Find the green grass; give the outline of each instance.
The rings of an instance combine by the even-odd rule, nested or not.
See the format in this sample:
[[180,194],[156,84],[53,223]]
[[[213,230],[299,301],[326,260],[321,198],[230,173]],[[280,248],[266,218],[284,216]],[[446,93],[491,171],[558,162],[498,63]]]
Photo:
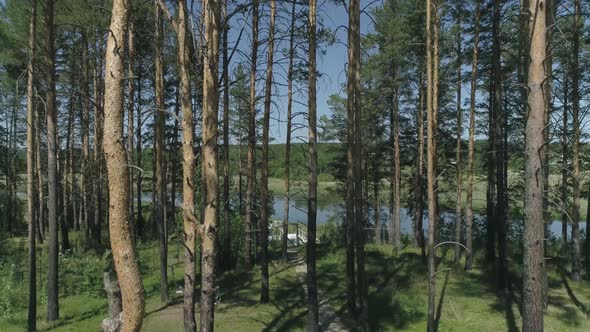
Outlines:
[[[394,255],[388,246],[368,245],[366,259],[369,290],[369,320],[372,331],[426,331],[427,289],[427,270],[417,251],[409,249]],[[519,307],[521,283],[516,276],[513,280],[513,300],[507,301],[496,292],[491,271],[486,270],[484,263],[476,264],[474,271],[466,272],[453,269],[447,273],[442,272],[437,275],[437,295],[436,302],[440,312],[439,331],[519,331],[522,323]],[[575,305],[573,296],[586,306],[590,301],[590,289],[586,281],[574,282],[565,279],[571,288],[571,294],[568,293],[561,274],[554,267],[550,273],[549,306],[545,314],[545,331],[590,331],[590,321],[586,319],[584,311]],[[346,309],[346,301],[345,256],[342,250],[330,251],[325,249],[318,263],[318,280],[320,287],[330,299],[330,303],[338,311],[344,313]],[[452,267],[450,250],[447,259],[443,260],[438,269]]]
[[[226,272],[218,280],[222,295],[222,302],[216,306],[216,329],[223,331],[231,330],[237,328],[244,331],[258,331],[266,328],[270,330],[303,330],[305,319],[305,298],[303,289],[295,274],[294,268],[274,261],[269,267],[271,304],[259,304],[260,271],[256,268],[249,272],[239,271]],[[170,303],[166,304],[160,302],[159,287],[159,267],[157,243],[153,242],[139,245],[139,252],[143,282],[146,293],[146,314],[142,331],[181,331],[183,327],[182,314],[182,296],[175,293],[182,285],[184,266],[182,249],[175,243],[170,243],[168,263],[173,266],[173,271],[169,270],[169,285]],[[106,295],[80,294],[63,294],[63,287],[60,291],[60,320],[53,323],[46,322],[46,308],[44,291],[38,288],[37,326],[39,331],[99,331],[101,320],[107,316],[107,306]],[[0,317],[0,331],[6,332],[25,330],[27,319],[26,300],[28,296],[27,280],[15,284],[20,290],[21,301],[13,317]],[[60,287],[74,282],[74,275],[65,275],[60,282]],[[15,246],[13,254],[25,255],[23,248]],[[197,323],[199,309],[197,295]],[[44,246],[40,246],[39,250],[45,250]],[[84,255],[93,255],[91,252]],[[78,259],[72,256],[71,260]]]
[[[215,326],[218,331],[303,331],[305,326],[306,302],[303,287],[292,266],[273,261],[270,267],[270,304],[259,304],[260,273],[258,267],[248,272],[236,270],[224,273],[218,280],[221,293],[221,302],[216,307]],[[494,275],[482,260],[476,259],[473,271],[453,270],[437,274],[437,306],[440,312],[439,331],[518,331],[522,323],[519,310],[521,282],[519,278],[520,258],[510,259],[512,295],[508,301],[495,290]],[[369,244],[366,251],[366,266],[369,289],[369,318],[372,331],[424,331],[426,326],[427,292],[426,265],[422,262],[419,252],[412,248],[406,248],[399,253],[393,253],[389,246]],[[174,292],[182,286],[183,270],[183,257],[181,249],[176,243],[170,243],[168,262],[174,267],[169,273],[170,304],[160,303],[158,264],[156,242],[139,245],[139,251],[144,286],[146,291],[146,314],[142,331],[182,331],[182,296]],[[562,268],[570,268],[557,259],[550,262],[549,285],[549,305],[545,314],[545,331],[590,331],[590,322],[585,315],[590,301],[590,288],[587,281],[572,282]],[[46,309],[43,292],[39,289],[38,331],[98,331],[101,321],[107,314],[107,304],[104,294],[60,292],[60,320],[54,323],[45,322]],[[319,245],[318,264],[318,282],[322,301],[327,301],[332,309],[343,318],[342,322],[354,331],[355,323],[346,313],[346,266],[344,250],[324,245]],[[12,318],[0,317],[0,331],[22,331],[26,325],[26,306],[21,303]],[[448,250],[438,269],[452,267],[451,258],[452,250]],[[74,283],[76,279],[73,272],[62,277],[61,285]],[[18,245],[13,245],[14,253],[20,252],[21,258],[25,251]],[[92,253],[86,253],[81,256],[71,255],[72,263]],[[26,304],[26,282],[21,289],[21,295]],[[17,244],[20,240],[8,240]]]
[[[339,182],[333,181],[320,181],[318,184],[318,200],[322,202],[341,202],[341,197],[332,193],[331,190],[335,189]],[[308,186],[307,181],[299,180],[292,180],[290,183],[290,194],[296,196],[303,197],[308,195]],[[283,196],[285,191],[285,186],[284,179],[280,178],[269,178],[269,190],[276,195]]]

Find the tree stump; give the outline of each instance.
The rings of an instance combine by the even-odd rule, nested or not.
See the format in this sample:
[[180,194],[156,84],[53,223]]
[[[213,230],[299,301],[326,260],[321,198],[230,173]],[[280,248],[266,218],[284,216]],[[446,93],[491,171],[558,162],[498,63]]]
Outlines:
[[123,322],[122,313],[122,305],[121,294],[119,284],[116,278],[112,281],[110,272],[103,272],[103,278],[104,288],[107,294],[108,303],[108,307],[109,317],[104,319],[103,320],[101,326],[103,332],[119,332]]

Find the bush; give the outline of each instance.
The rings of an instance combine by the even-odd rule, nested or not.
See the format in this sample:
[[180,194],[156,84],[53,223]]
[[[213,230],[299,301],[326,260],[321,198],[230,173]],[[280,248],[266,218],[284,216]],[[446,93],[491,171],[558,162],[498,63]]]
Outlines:
[[10,268],[9,273],[7,276],[0,277],[0,317],[10,318],[14,318],[16,311],[20,308],[26,307],[25,301],[28,299],[22,291],[17,282],[17,266],[13,264]]
[[68,252],[60,255],[60,285],[65,293],[77,295],[84,294],[96,297],[103,297],[103,287],[102,278],[106,265],[105,259],[94,255],[79,255]]

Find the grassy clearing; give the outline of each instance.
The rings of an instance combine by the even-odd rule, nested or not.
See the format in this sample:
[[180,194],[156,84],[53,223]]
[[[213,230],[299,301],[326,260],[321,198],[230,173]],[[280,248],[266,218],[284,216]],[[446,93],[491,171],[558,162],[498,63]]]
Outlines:
[[[426,264],[422,263],[419,252],[409,248],[395,256],[387,246],[369,245],[367,249],[367,273],[369,289],[369,318],[372,331],[426,331],[427,288],[428,289]],[[482,262],[472,271],[453,270],[437,274],[437,304],[440,315],[438,319],[439,331],[519,331],[522,324],[519,308],[521,282],[513,276],[513,287],[512,300],[508,301],[497,294],[494,286],[493,273],[486,270]],[[549,282],[549,306],[545,315],[545,331],[590,331],[590,321],[586,319],[584,310],[575,305],[574,297],[581,303],[590,303],[590,289],[586,281],[576,282],[569,281],[556,267],[550,271]],[[328,295],[333,306],[343,313],[346,309],[346,301],[345,256],[342,250],[324,252],[318,264],[318,272],[320,287]],[[452,252],[449,250],[448,259],[443,260],[438,269],[452,266],[451,260]],[[566,291],[568,286],[572,292]]]
[[[294,267],[274,262],[270,267],[271,304],[259,304],[260,273],[258,268],[249,272],[229,271],[219,278],[222,300],[216,307],[216,328],[221,331],[235,330],[236,326],[240,331],[279,330],[302,330],[305,322],[305,299],[303,290],[295,275]],[[182,251],[178,249],[176,244],[171,243],[169,249],[169,292],[171,300],[168,304],[161,303],[159,293],[159,276],[157,243],[140,244],[139,251],[143,281],[146,294],[146,315],[142,331],[183,331],[182,312],[182,295],[176,293],[182,286],[184,264]],[[72,271],[60,275],[60,321],[53,323],[46,322],[46,309],[45,290],[38,287],[38,305],[37,324],[39,331],[99,331],[101,320],[107,316],[107,305],[106,296],[101,292],[75,292],[71,289],[63,294],[66,285],[71,288],[72,283],[79,282],[76,275],[85,275],[86,271]],[[21,300],[14,304],[14,312],[8,316],[0,315],[0,332],[22,331],[26,328],[27,314],[26,304],[28,293],[26,275],[25,279],[14,284],[16,293]],[[101,287],[101,271],[97,271],[96,278],[90,288]],[[81,257],[72,254],[68,258],[82,269]],[[25,261],[23,249],[12,252]],[[7,272],[7,267],[3,266],[1,273]],[[105,263],[97,258],[98,264]],[[64,257],[60,257],[61,265]],[[83,255],[93,255],[91,252]]]
[[[216,308],[216,330],[224,331],[303,331],[305,327],[306,303],[303,287],[292,266],[273,261],[270,267],[271,304],[259,304],[260,275],[257,267],[250,272],[238,271],[225,272],[219,279],[221,301]],[[367,273],[369,288],[369,316],[372,331],[424,331],[426,327],[427,289],[427,271],[418,251],[408,247],[395,255],[389,246],[372,244],[367,246]],[[512,296],[507,299],[495,291],[493,274],[482,261],[476,258],[475,270],[469,272],[454,269],[437,275],[437,304],[440,312],[439,331],[518,331],[521,325],[520,302],[519,257],[511,261]],[[182,286],[183,266],[183,255],[174,242],[170,244],[169,262],[172,266],[169,272],[170,303],[164,304],[159,301],[159,280],[156,242],[140,245],[139,251],[146,297],[146,314],[142,331],[182,331],[182,295],[175,292]],[[56,323],[46,323],[45,316],[44,290],[39,290],[38,327],[40,331],[98,331],[101,321],[107,314],[106,297],[101,293],[75,291],[71,283],[81,283],[80,275],[97,274],[81,261],[81,256],[71,255],[71,266],[79,266],[80,272],[70,271],[62,277],[60,284],[68,289],[60,298],[60,320]],[[564,270],[561,260],[551,260],[549,279],[549,304],[545,316],[545,331],[590,331],[590,323],[585,314],[590,298],[590,288],[587,281],[571,282]],[[324,244],[320,246],[317,266],[319,287],[331,307],[342,317],[342,321],[354,330],[354,323],[346,313],[346,265],[344,251]],[[27,289],[25,280],[24,286],[15,284],[23,301],[16,304],[12,317],[0,316],[0,331],[22,331],[26,325],[26,305]],[[452,249],[439,264],[439,270],[451,266]],[[97,285],[95,280],[85,287],[91,289]],[[1,273],[7,272],[4,265]]]

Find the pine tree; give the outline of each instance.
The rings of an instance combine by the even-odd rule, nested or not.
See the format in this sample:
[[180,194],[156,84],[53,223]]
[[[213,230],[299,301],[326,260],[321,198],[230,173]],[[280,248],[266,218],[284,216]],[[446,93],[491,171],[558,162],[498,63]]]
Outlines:
[[123,41],[128,24],[130,7],[130,2],[126,0],[114,0],[110,28],[111,32],[108,36],[105,64],[104,135],[104,146],[109,183],[109,194],[111,204],[109,208],[109,225],[112,253],[116,271],[121,290],[123,309],[123,321],[122,332],[140,331],[142,324],[145,304],[143,287],[136,254],[132,239],[132,232],[129,222],[129,189],[128,185],[129,171],[126,155],[123,143],[123,124],[124,104],[123,100],[124,64],[124,53],[126,44],[116,41]]

